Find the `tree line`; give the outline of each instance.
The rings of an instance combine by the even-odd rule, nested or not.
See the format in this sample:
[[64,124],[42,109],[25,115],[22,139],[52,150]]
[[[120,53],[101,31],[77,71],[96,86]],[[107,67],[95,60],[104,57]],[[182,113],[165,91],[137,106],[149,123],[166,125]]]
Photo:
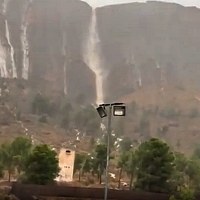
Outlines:
[[59,161],[56,152],[49,146],[45,144],[42,144],[34,146],[32,143],[31,139],[23,137],[17,137],[12,141],[3,143],[0,147],[0,174],[1,178],[7,176],[9,182],[11,179],[11,177],[16,177],[18,181],[25,183],[42,184],[47,184],[52,182],[57,177],[60,170],[59,167]]
[[[153,192],[179,194],[179,200],[181,195],[189,196],[188,200],[194,197],[194,192],[200,190],[200,148],[196,149],[191,157],[188,157],[182,153],[171,150],[167,143],[157,138],[152,138],[133,148],[129,139],[121,146],[120,153],[117,155],[110,151],[110,159],[118,170],[118,187],[121,188],[121,180],[125,173],[129,178],[129,190],[139,190]],[[17,137],[13,141],[3,143],[0,147],[0,177],[7,175],[9,182],[14,174],[18,181],[25,183],[42,184],[51,184],[60,173],[59,162],[57,153],[51,147],[46,144],[41,144],[34,146],[29,138],[21,137]],[[89,153],[76,153],[74,168],[74,174],[77,174],[80,182],[82,176],[94,176],[99,180],[99,184],[102,184],[102,178],[105,172],[107,148],[105,144],[101,143],[94,146],[94,150],[88,154]],[[114,169],[110,169],[111,172]]]
[[[194,192],[200,190],[200,148],[196,149],[191,157],[188,157],[182,153],[178,152],[172,150],[167,143],[157,138],[152,138],[133,148],[129,139],[122,145],[118,156],[113,156],[112,151],[110,155],[110,160],[115,160],[116,166],[118,169],[118,188],[121,188],[121,180],[125,173],[129,180],[129,190],[138,190],[150,192],[169,193],[175,194],[176,198],[172,195],[172,199],[186,199],[190,200],[194,198]],[[75,161],[75,172],[78,172],[79,176],[79,181],[84,174],[89,174],[98,178],[100,185],[102,180],[102,175],[104,174],[106,165],[106,151],[107,153],[106,145],[102,144],[98,144],[95,149],[93,154],[79,154],[77,153]]]

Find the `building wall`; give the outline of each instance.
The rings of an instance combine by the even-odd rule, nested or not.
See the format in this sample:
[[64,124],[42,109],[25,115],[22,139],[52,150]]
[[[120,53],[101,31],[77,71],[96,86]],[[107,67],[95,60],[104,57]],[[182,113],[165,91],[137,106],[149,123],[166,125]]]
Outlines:
[[59,167],[61,168],[60,175],[57,180],[58,181],[62,181],[69,182],[73,181],[74,162],[75,158],[75,151],[74,151],[70,149],[61,149],[59,155]]
[[[11,190],[11,194],[12,194],[19,198],[23,200],[28,200],[27,195],[31,196],[54,197],[68,197],[80,199],[93,199],[95,200],[104,198],[104,192],[105,192],[104,188],[84,188],[61,186],[51,186],[29,185],[23,185],[18,183],[14,183],[12,188]],[[137,191],[117,190],[113,190],[109,189],[108,194],[108,199],[113,200],[122,200],[120,199],[127,200],[169,200],[169,199],[171,195],[158,193],[159,194],[153,193],[141,192]],[[197,195],[197,200],[200,200],[200,199]],[[26,194],[23,192],[26,191]]]

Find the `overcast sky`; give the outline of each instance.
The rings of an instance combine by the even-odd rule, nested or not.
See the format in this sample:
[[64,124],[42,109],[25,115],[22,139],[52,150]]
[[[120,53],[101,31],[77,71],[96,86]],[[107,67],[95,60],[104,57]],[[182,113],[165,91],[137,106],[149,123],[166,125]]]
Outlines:
[[[146,0],[82,0],[87,2],[92,6],[99,6],[111,4],[123,3],[132,2],[146,2]],[[187,6],[195,6],[200,8],[200,0],[166,0],[166,2],[174,2]]]

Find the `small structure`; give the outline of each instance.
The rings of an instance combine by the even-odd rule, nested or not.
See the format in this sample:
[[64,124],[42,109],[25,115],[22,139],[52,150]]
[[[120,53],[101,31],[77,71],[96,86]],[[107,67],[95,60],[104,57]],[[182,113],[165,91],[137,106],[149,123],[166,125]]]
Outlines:
[[59,166],[61,169],[59,176],[57,180],[60,181],[68,182],[72,182],[73,180],[74,163],[75,159],[75,151],[74,151],[70,149],[61,149],[59,155]]

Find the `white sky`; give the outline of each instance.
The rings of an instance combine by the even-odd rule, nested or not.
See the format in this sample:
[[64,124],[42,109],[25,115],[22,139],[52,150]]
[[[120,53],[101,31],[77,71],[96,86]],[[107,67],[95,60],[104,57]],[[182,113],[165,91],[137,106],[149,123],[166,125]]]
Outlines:
[[[112,4],[124,3],[133,2],[146,2],[146,0],[82,0],[87,2],[92,6],[100,6]],[[187,6],[195,6],[200,8],[200,0],[166,0],[166,2],[174,2]],[[158,1],[160,0],[156,0]]]

